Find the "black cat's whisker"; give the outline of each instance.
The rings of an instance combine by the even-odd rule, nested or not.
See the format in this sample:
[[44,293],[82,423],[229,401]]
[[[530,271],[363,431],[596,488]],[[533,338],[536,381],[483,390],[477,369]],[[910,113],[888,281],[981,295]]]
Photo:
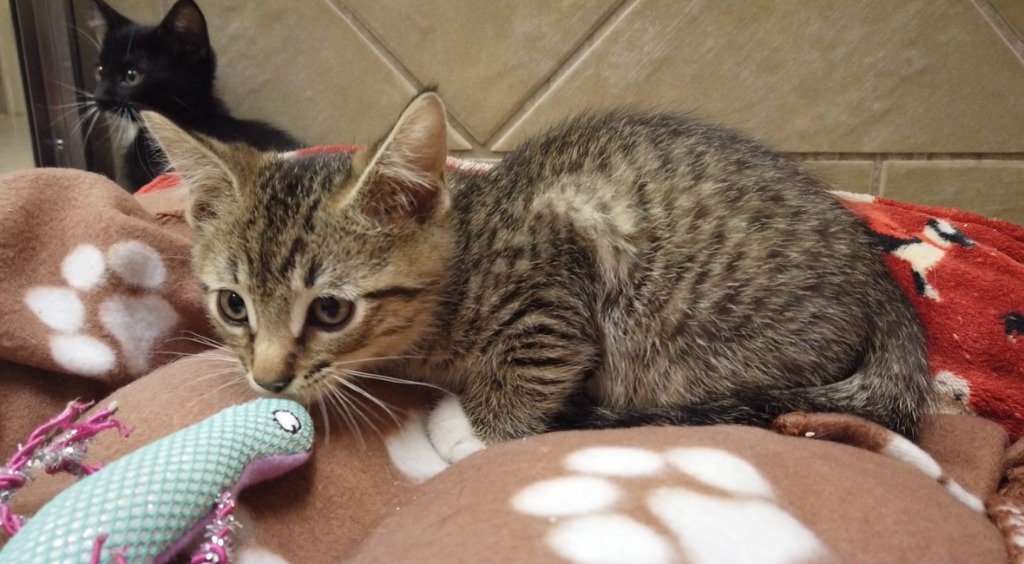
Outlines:
[[91,44],[97,51],[101,49],[99,45],[99,41],[90,34],[81,28],[77,26],[73,26],[70,24],[65,25],[65,30],[71,32],[75,32],[75,34],[80,36]]
[[76,99],[75,101],[64,104],[53,105],[49,107],[55,110],[60,110],[60,112],[55,114],[50,123],[52,127],[60,121],[69,119],[71,114],[76,114],[79,127],[83,122],[94,110],[98,110],[92,100],[88,99]]
[[[85,123],[96,117],[98,111],[95,106],[87,107],[84,112],[80,111],[78,113],[78,119],[75,125],[70,132],[70,136],[74,136],[81,130]],[[67,118],[68,114],[76,109],[76,108],[70,108],[62,112],[62,118]],[[80,105],[77,109],[81,109]]]
[[98,120],[99,116],[99,112],[94,105],[92,111],[90,115],[91,116],[90,123],[85,133],[84,137],[85,141],[89,139],[96,124]]
[[70,85],[59,80],[55,79],[51,77],[43,77],[50,83],[70,91],[79,96],[86,97],[92,97],[91,93],[74,85]]
[[175,102],[182,106],[186,110],[194,115],[200,115],[199,113],[185,102],[178,98],[173,96],[169,97]]
[[[63,109],[83,109],[94,105],[94,101],[90,99],[77,99],[77,100],[70,102],[62,104],[51,105],[50,108]],[[64,115],[66,115],[66,111]]]

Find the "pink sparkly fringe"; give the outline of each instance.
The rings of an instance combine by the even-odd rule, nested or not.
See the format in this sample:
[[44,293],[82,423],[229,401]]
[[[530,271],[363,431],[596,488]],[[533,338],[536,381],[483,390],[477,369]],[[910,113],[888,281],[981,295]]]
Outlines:
[[[92,406],[91,402],[72,402],[63,412],[32,432],[25,444],[19,446],[17,451],[0,471],[0,527],[8,536],[12,536],[20,530],[24,520],[12,512],[8,506],[16,490],[24,486],[26,482],[26,472],[35,461],[42,461],[47,474],[66,472],[81,476],[93,473],[101,467],[84,464],[76,458],[75,454],[82,454],[82,443],[106,430],[116,428],[125,438],[130,433],[129,429],[119,421],[112,418],[115,409],[105,407],[82,423],[72,422]],[[54,442],[50,442],[58,431],[65,432]]]

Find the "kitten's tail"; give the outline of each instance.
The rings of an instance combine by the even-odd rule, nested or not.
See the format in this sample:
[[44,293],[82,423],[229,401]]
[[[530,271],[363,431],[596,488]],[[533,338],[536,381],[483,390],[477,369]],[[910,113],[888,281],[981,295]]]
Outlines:
[[931,380],[929,375],[923,329],[908,303],[905,308],[896,306],[889,308],[881,319],[876,319],[876,327],[886,329],[871,331],[860,369],[846,379],[822,386],[785,389],[737,390],[723,398],[687,406],[614,410],[598,405],[581,391],[568,401],[565,408],[549,421],[548,430],[590,429],[630,427],[648,425],[687,425],[742,424],[769,427],[778,416],[792,412],[846,413],[866,418],[914,440],[917,434],[919,420],[930,400]]

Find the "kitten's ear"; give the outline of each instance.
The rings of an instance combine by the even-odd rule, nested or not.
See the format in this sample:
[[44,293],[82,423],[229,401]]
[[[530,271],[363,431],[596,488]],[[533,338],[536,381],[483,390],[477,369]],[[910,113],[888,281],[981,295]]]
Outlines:
[[188,205],[185,213],[188,224],[194,228],[218,216],[219,202],[227,198],[234,201],[239,194],[237,178],[217,152],[225,150],[218,142],[208,139],[199,139],[189,134],[164,117],[154,112],[144,111],[141,115],[147,131],[167,157],[170,165],[181,178],[182,185],[188,188]]
[[426,92],[414,98],[404,111],[389,135],[378,145],[359,181],[356,198],[364,213],[374,219],[412,219],[422,224],[448,208],[449,199],[445,184],[444,174],[447,155],[447,124],[444,104],[435,92]]
[[131,23],[131,21],[111,7],[103,0],[92,0],[96,8],[100,20],[94,23],[104,24],[108,31],[117,29]]
[[209,50],[210,46],[206,22],[202,13],[193,0],[178,0],[170,10],[159,25],[159,29],[169,38],[176,49],[185,54],[195,57],[205,56]]

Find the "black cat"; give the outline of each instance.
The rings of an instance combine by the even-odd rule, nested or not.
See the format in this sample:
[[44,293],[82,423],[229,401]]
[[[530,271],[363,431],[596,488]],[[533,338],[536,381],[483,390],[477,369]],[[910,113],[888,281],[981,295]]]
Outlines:
[[93,97],[96,107],[120,121],[113,131],[120,133],[124,144],[124,167],[120,175],[122,183],[133,192],[162,172],[166,161],[142,128],[138,113],[143,110],[152,110],[164,115],[184,129],[227,142],[241,142],[263,150],[293,150],[302,144],[287,133],[266,123],[234,118],[214,91],[216,57],[209,40],[205,18],[193,0],[178,0],[157,26],[139,25],[117,12],[102,0],[93,0],[107,28],[101,47],[96,72],[97,85]]

